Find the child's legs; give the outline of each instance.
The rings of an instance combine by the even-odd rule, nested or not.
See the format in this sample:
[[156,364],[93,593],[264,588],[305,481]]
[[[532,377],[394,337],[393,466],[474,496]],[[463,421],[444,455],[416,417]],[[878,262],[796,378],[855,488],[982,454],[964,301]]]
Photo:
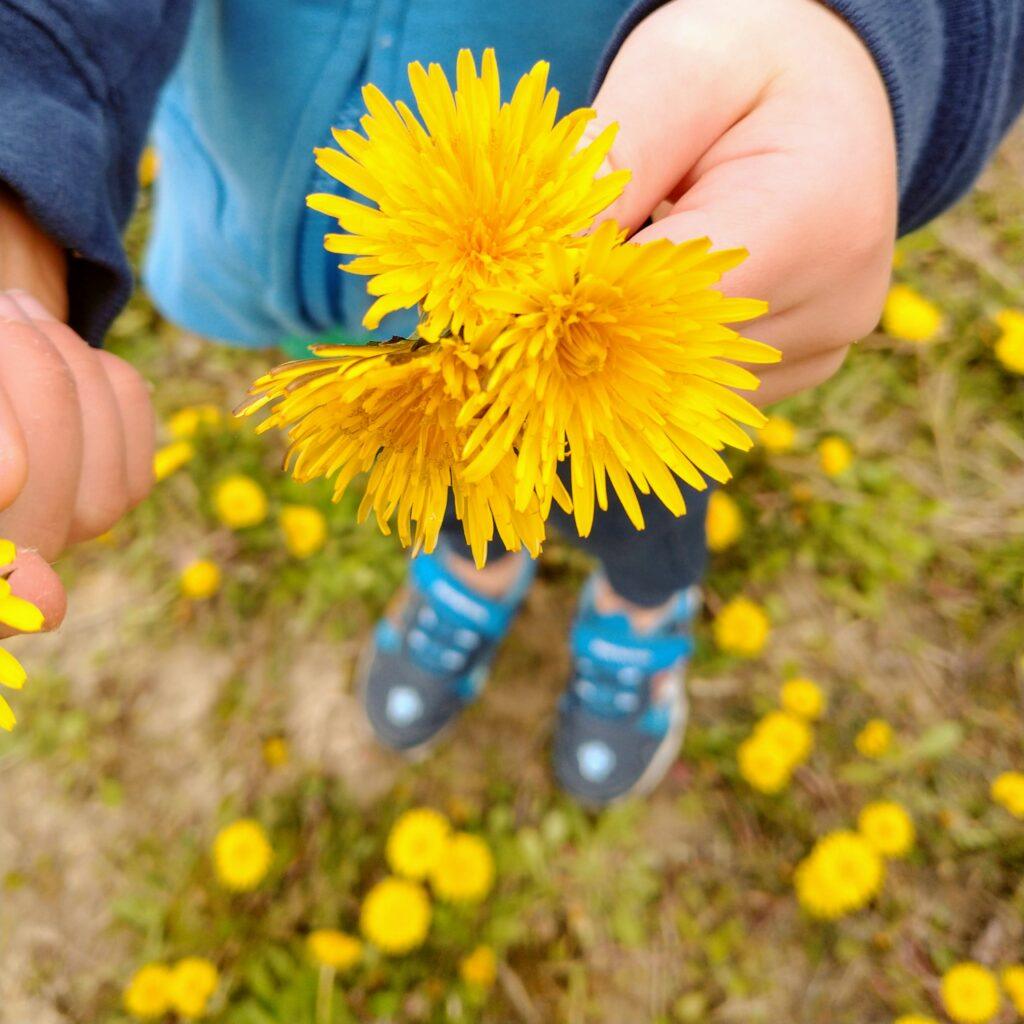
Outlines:
[[[687,505],[687,515],[677,518],[653,495],[638,495],[646,526],[642,532],[634,527],[614,493],[609,493],[609,508],[605,513],[597,509],[591,534],[585,538],[578,538],[572,517],[553,507],[550,520],[564,535],[597,559],[612,590],[625,601],[644,608],[657,608],[679,591],[701,580],[706,567],[705,516],[710,489],[700,492],[681,485]],[[449,509],[441,534],[455,552],[469,557],[461,525]],[[488,568],[506,553],[500,540],[494,540],[488,550]]]

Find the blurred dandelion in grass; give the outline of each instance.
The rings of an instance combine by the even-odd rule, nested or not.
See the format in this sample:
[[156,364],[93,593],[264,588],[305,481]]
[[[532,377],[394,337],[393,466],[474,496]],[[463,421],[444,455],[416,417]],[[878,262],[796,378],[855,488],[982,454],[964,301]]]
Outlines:
[[170,988],[171,972],[164,964],[150,963],[138,969],[130,980],[123,993],[123,1003],[126,1010],[131,1016],[141,1019],[155,1019],[164,1016],[171,1008]]
[[219,408],[211,403],[185,407],[170,415],[166,422],[166,428],[169,435],[176,440],[191,440],[203,429],[212,429],[220,425],[223,419],[223,414]]
[[1000,774],[992,782],[990,786],[990,795],[993,800],[1015,817],[1024,819],[1024,773],[1013,771],[1008,771]]
[[1024,311],[1009,309],[1005,309],[996,314],[995,321],[1002,331],[995,342],[994,351],[997,359],[1007,371],[1017,374],[1024,374]]
[[794,882],[799,902],[812,916],[829,920],[836,919],[863,908],[880,890],[885,874],[884,862],[876,850],[859,834],[846,830],[838,830],[819,839],[810,853],[798,866],[794,875]]
[[804,677],[793,677],[783,683],[780,690],[780,702],[786,711],[807,721],[815,721],[823,716],[827,707],[827,698],[821,687],[813,681]]
[[388,877],[374,885],[364,898],[360,912],[360,929],[367,940],[383,953],[389,955],[401,955],[421,946],[426,939],[429,930],[432,914],[431,904],[425,889],[419,883],[406,879]]
[[195,456],[195,449],[191,443],[180,439],[155,450],[153,462],[153,471],[154,477],[157,482],[163,481],[188,463]]
[[877,801],[864,806],[858,817],[858,831],[882,856],[889,858],[901,858],[906,856],[913,847],[916,836],[915,826],[909,814],[900,804],[890,801]]
[[891,287],[884,306],[881,321],[883,329],[890,337],[920,343],[932,341],[942,329],[943,317],[940,308],[909,286],[902,284],[896,284]]
[[219,880],[225,888],[240,892],[254,889],[265,877],[272,859],[272,850],[264,828],[254,819],[240,819],[220,829],[214,840],[213,847],[214,867]]
[[168,983],[168,992],[170,1005],[182,1018],[195,1019],[204,1015],[211,997],[219,984],[219,975],[216,967],[210,960],[200,957],[186,957],[176,963],[171,970]]
[[906,1014],[900,1016],[893,1021],[893,1024],[940,1024],[935,1018],[928,1016],[917,1014]]
[[207,600],[215,595],[220,589],[222,576],[219,566],[215,563],[206,559],[200,559],[192,562],[183,569],[179,578],[179,584],[181,592],[188,600],[199,601]]
[[1024,1016],[1024,965],[1017,964],[1006,967],[1000,972],[1000,981],[1004,990],[1012,1003],[1018,1015]]
[[423,880],[435,869],[443,854],[450,835],[450,825],[443,815],[431,808],[417,808],[404,812],[394,824],[387,839],[385,854],[388,864],[397,875],[416,880]]
[[981,964],[969,961],[955,965],[943,975],[940,987],[940,995],[947,1014],[958,1024],[985,1024],[999,1013],[1001,998],[999,988],[995,974]]
[[855,747],[862,756],[876,759],[885,756],[892,748],[894,741],[894,735],[892,727],[885,719],[875,718],[868,721],[857,734],[854,740]]
[[773,415],[768,417],[765,423],[758,431],[758,439],[761,445],[770,453],[779,454],[789,451],[794,447],[797,433],[795,425],[788,419],[782,416]]
[[308,935],[306,942],[309,955],[317,963],[340,972],[348,971],[362,959],[363,951],[362,943],[356,937],[335,929],[317,929]]
[[281,509],[279,520],[286,548],[293,557],[300,559],[307,559],[322,549],[327,539],[327,522],[323,513],[316,506],[289,504]]
[[495,983],[497,972],[497,958],[493,949],[486,945],[480,945],[460,961],[459,968],[460,977],[468,985],[482,989],[488,989]]
[[262,487],[252,478],[242,474],[234,474],[224,479],[216,486],[213,496],[213,505],[217,517],[223,525],[233,530],[246,529],[260,524],[265,520],[268,509],[268,499]]
[[743,534],[743,519],[741,510],[735,500],[723,491],[715,490],[709,498],[706,520],[706,535],[708,547],[711,551],[718,552],[725,550],[734,544]]
[[770,624],[767,614],[761,606],[747,598],[741,596],[732,599],[721,608],[713,623],[713,634],[716,645],[724,652],[744,657],[754,657],[762,651],[770,635]]
[[841,438],[834,436],[829,436],[820,441],[817,449],[820,467],[827,477],[834,478],[840,476],[852,465],[854,458],[853,450],[849,444]]
[[264,740],[262,746],[263,761],[270,767],[275,768],[283,766],[289,761],[290,753],[288,744],[283,736],[271,736]]
[[781,792],[790,782],[794,765],[781,749],[762,736],[751,735],[741,743],[737,751],[737,761],[740,774],[747,783],[759,791],[771,795]]
[[495,873],[494,858],[486,842],[478,836],[463,831],[450,836],[444,844],[439,857],[430,872],[430,880],[434,893],[441,899],[455,903],[476,903],[486,898],[493,885]]

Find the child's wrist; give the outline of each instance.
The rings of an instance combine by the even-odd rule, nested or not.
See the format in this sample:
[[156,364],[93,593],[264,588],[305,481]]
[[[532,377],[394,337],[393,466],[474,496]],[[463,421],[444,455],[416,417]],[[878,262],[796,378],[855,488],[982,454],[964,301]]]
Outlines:
[[49,237],[30,217],[17,197],[0,183],[0,290],[21,289],[33,295],[60,320],[66,319],[68,308],[67,285],[67,261],[64,249]]

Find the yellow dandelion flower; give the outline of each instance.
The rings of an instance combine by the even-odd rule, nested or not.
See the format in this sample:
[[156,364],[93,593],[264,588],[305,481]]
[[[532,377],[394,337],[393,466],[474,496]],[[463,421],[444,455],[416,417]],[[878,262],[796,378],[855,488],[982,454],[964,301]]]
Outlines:
[[918,1014],[904,1014],[895,1019],[893,1024],[940,1024],[935,1018]]
[[153,475],[157,482],[163,481],[185,465],[195,456],[195,449],[189,441],[180,440],[171,443],[156,450],[153,461]]
[[192,562],[183,569],[179,578],[179,583],[182,594],[187,598],[194,601],[206,600],[215,595],[221,587],[221,571],[218,565],[210,560],[201,559]]
[[[316,358],[283,365],[253,383],[253,398],[237,411],[248,416],[269,405],[272,414],[258,427],[259,433],[274,427],[289,427],[288,463],[296,480],[307,481],[319,476],[335,476],[334,499],[339,501],[356,474],[369,473],[358,515],[360,522],[373,512],[383,533],[389,533],[392,517],[402,544],[429,552],[434,550],[451,491],[456,513],[479,566],[485,563],[487,545],[496,531],[509,551],[525,547],[537,555],[545,532],[539,502],[534,498],[523,512],[513,507],[516,460],[509,450],[487,477],[469,482],[461,452],[470,433],[455,424],[466,398],[479,390],[479,354],[450,344],[426,345],[421,342],[398,342],[375,347],[322,346],[314,349]],[[565,508],[569,499],[556,490],[556,497]]]
[[794,764],[782,749],[762,736],[753,734],[741,743],[737,751],[737,764],[741,775],[748,784],[759,791],[771,795],[781,792],[788,784],[791,778]]
[[254,889],[264,879],[272,859],[272,849],[262,825],[252,819],[240,819],[221,829],[215,838],[213,846],[213,856],[215,869],[220,882],[228,889],[241,892]]
[[1024,1017],[1024,965],[1010,965],[1003,969],[1000,975],[1000,982],[1018,1014]]
[[938,307],[913,289],[906,285],[896,283],[889,291],[882,314],[882,328],[891,337],[921,343],[932,341],[943,327],[943,316]]
[[282,508],[279,519],[287,550],[295,558],[304,559],[313,555],[323,547],[327,536],[327,524],[325,516],[317,507],[306,505],[287,505]]
[[220,409],[212,404],[203,404],[182,408],[171,415],[166,422],[167,431],[174,440],[191,440],[203,429],[210,429],[219,425],[223,417]]
[[706,535],[708,548],[715,552],[725,550],[736,542],[743,533],[743,520],[742,513],[737,503],[724,491],[715,490],[710,497],[707,510],[706,525]]
[[797,766],[805,761],[813,748],[813,733],[806,721],[785,711],[774,711],[764,716],[756,725],[753,734],[757,739],[778,749],[791,766]]
[[724,652],[746,657],[754,657],[762,651],[770,634],[770,623],[766,613],[761,606],[742,596],[731,600],[724,605],[713,622],[713,634],[716,645]]
[[985,1024],[997,1015],[1000,1007],[1001,998],[996,976],[987,968],[975,962],[964,962],[954,966],[944,974],[940,987],[942,1002],[949,1017],[958,1024]]
[[856,736],[854,741],[857,751],[863,756],[871,758],[879,758],[884,756],[891,750],[894,740],[894,733],[891,725],[883,719],[875,718],[868,721]]
[[137,169],[137,177],[140,187],[146,188],[153,184],[159,174],[160,158],[158,151],[153,145],[148,145],[142,150]]
[[398,875],[417,880],[425,879],[439,862],[449,838],[450,828],[448,821],[441,813],[429,808],[418,808],[403,813],[395,823],[388,837],[385,854],[389,866]]
[[311,932],[307,938],[307,948],[311,957],[316,963],[344,972],[355,966],[362,957],[362,943],[355,937],[335,929],[320,929]]
[[123,993],[123,1003],[126,1010],[131,1016],[141,1019],[150,1019],[162,1017],[170,1008],[170,985],[171,971],[164,965],[153,962],[140,968],[131,978]]
[[431,904],[426,892],[420,884],[406,879],[385,878],[372,888],[363,901],[360,914],[360,927],[366,939],[384,953],[390,955],[401,955],[419,947],[425,941],[431,921]]
[[854,458],[854,452],[850,445],[844,440],[834,435],[823,439],[818,446],[819,463],[822,470],[826,475],[833,478],[841,475],[852,465]]
[[783,683],[780,692],[780,701],[784,709],[792,714],[808,721],[815,721],[822,717],[827,707],[827,698],[820,686],[812,680],[802,677],[793,677]]
[[858,831],[882,856],[890,858],[901,858],[907,855],[914,845],[916,834],[914,823],[907,811],[899,803],[888,801],[878,801],[866,805],[861,811],[858,817]]
[[215,489],[213,497],[214,508],[218,518],[224,525],[233,530],[245,529],[262,523],[266,517],[268,508],[268,500],[262,487],[250,477],[240,474],[234,474],[221,481]]
[[[30,602],[13,594],[7,578],[0,578],[0,623],[25,633],[38,632],[44,624],[43,613]],[[25,670],[18,659],[4,648],[0,648],[0,686],[17,691],[23,687],[27,677]],[[0,729],[10,732],[16,726],[17,719],[7,700],[0,694]],[[7,540],[0,540],[0,566],[10,565],[16,557],[15,545]]]
[[269,767],[276,768],[287,764],[290,757],[288,742],[282,736],[272,736],[264,740],[262,747],[262,753],[264,761]]
[[488,945],[479,945],[459,962],[459,972],[462,979],[467,985],[482,989],[488,989],[494,984],[497,974],[497,960],[494,950]]
[[852,831],[841,830],[829,834],[818,840],[811,852],[798,866],[794,875],[794,882],[800,904],[813,916],[829,920],[838,918],[862,908],[878,893],[884,879],[885,865],[880,855],[863,837]]
[[617,225],[607,221],[573,248],[547,246],[537,269],[512,288],[488,290],[477,298],[494,317],[509,316],[508,325],[484,351],[492,368],[484,390],[467,402],[459,421],[474,426],[466,447],[472,480],[486,475],[516,445],[516,508],[524,508],[535,492],[549,508],[557,464],[571,454],[572,505],[579,535],[590,533],[595,505],[607,509],[609,480],[634,526],[642,530],[644,522],[635,491],[654,494],[676,515],[685,514],[685,504],[676,478],[704,490],[706,476],[724,483],[731,475],[719,452],[728,445],[746,451],[753,442],[739,424],[762,426],[765,416],[733,389],[756,390],[759,378],[728,360],[775,363],[781,354],[767,345],[742,338],[726,325],[760,316],[768,307],[757,300],[726,298],[709,287],[745,257],[743,249],[711,252],[708,238],[675,245],[664,239],[642,244],[623,243]]
[[209,959],[198,957],[188,957],[181,960],[171,969],[168,988],[170,1006],[182,1017],[189,1019],[200,1018],[205,1012],[210,998],[218,987],[219,975],[216,967]]
[[1005,309],[996,314],[995,321],[1001,329],[1001,333],[994,346],[995,355],[1004,368],[1015,374],[1024,374],[1024,311]]
[[781,416],[774,415],[769,417],[758,432],[758,438],[763,447],[770,453],[779,454],[789,451],[793,448],[796,438],[796,427],[790,420]]
[[330,194],[311,195],[307,201],[312,208],[332,216],[348,234],[325,236],[327,250],[357,257],[342,266],[347,272],[371,276],[367,290],[377,298],[363,320],[372,330],[389,311],[423,305],[427,335],[435,339],[449,324],[454,334],[482,319],[476,297],[486,289],[516,287],[533,273],[540,247],[546,242],[570,241],[618,196],[629,176],[625,171],[594,178],[615,136],[611,127],[587,146],[580,146],[585,124],[595,116],[593,110],[577,110],[556,121],[558,93],[547,89],[548,64],[540,61],[518,84],[509,102],[501,103],[498,68],[493,49],[484,52],[479,75],[471,52],[459,51],[454,94],[440,65],[410,64],[409,77],[419,117],[404,103],[391,104],[373,84],[362,89],[368,112],[361,122],[365,136],[349,129],[332,132],[340,149],[316,149],[317,164],[326,172],[373,203],[376,208]]
[[487,844],[480,837],[462,831],[451,836],[445,844],[440,856],[430,872],[430,880],[436,896],[447,901],[458,903],[474,903],[483,900],[489,893],[494,882],[495,870],[493,856]]
[[1001,774],[994,779],[990,787],[990,797],[1017,818],[1024,818],[1024,773],[1013,771],[1008,771]]
[[45,620],[41,611],[30,602],[13,594],[9,581],[5,578],[0,578],[0,623],[18,631],[26,633],[34,633],[42,629]]

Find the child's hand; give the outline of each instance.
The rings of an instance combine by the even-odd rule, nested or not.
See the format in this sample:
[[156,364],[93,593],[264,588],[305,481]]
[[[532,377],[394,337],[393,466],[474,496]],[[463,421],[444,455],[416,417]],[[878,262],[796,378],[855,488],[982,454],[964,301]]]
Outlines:
[[108,353],[90,348],[73,330],[56,320],[34,297],[23,291],[0,292],[0,510],[0,536],[14,541],[20,550],[10,581],[14,592],[41,607],[49,629],[62,619],[66,600],[58,578],[48,565],[68,544],[94,537],[106,531],[149,491],[152,475],[153,421],[147,386],[126,362]]
[[678,241],[708,235],[716,248],[743,246],[751,256],[724,281],[729,293],[767,299],[771,313],[745,332],[782,349],[782,363],[759,371],[764,381],[757,402],[767,403],[824,381],[841,365],[848,346],[875,327],[889,280],[897,217],[895,139],[887,92],[873,59],[853,30],[815,0],[675,0],[653,13],[632,32],[613,62],[595,103],[599,126],[615,120],[621,125],[609,160],[613,167],[630,167],[634,175],[623,196],[607,214],[634,231],[652,214],[657,222],[637,234],[638,241],[666,236]]

